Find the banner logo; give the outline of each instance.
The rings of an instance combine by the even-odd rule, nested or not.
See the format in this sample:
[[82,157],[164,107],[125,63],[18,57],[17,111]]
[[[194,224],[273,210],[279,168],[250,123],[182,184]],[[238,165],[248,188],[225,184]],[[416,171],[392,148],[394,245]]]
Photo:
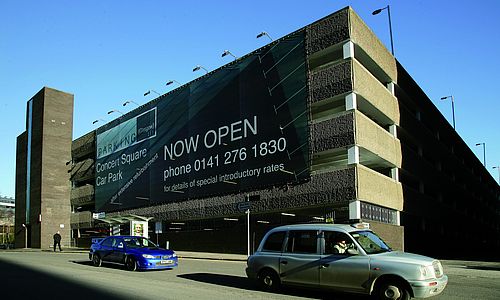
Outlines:
[[157,121],[157,109],[155,106],[154,108],[123,122],[116,126],[102,133],[97,135],[97,159],[100,159],[146,140],[156,137]]

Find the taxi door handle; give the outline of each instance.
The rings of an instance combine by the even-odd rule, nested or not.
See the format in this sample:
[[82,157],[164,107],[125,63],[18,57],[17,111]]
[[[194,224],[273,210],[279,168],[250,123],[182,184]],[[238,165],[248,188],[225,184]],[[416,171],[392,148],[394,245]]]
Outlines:
[[329,267],[329,264],[321,264],[320,267],[320,269],[325,269]]
[[289,262],[285,261],[281,261],[280,263],[284,265],[285,265]]

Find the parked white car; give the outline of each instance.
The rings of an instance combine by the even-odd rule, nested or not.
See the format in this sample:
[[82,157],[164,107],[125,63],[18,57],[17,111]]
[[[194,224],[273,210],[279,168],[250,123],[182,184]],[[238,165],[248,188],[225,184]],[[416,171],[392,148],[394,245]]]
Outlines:
[[257,281],[264,289],[273,290],[282,285],[291,285],[318,288],[318,287],[348,292],[374,295],[381,299],[407,299],[411,297],[424,298],[440,294],[447,285],[448,280],[439,261],[425,256],[392,250],[382,239],[369,229],[368,223],[351,224],[308,224],[283,226],[272,229],[264,237],[256,253],[248,258],[246,273],[249,278]]

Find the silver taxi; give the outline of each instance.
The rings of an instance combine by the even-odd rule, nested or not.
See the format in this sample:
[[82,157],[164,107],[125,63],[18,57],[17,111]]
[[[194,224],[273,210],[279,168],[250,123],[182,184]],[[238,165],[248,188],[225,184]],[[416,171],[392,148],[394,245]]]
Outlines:
[[248,257],[246,272],[249,278],[257,281],[260,286],[267,290],[277,289],[281,284],[319,288],[325,288],[348,292],[373,295],[381,299],[407,299],[411,297],[424,298],[440,294],[447,285],[448,280],[439,261],[428,257],[399,251],[394,251],[364,223],[352,224],[310,224],[283,226],[272,229],[264,237],[256,253]]

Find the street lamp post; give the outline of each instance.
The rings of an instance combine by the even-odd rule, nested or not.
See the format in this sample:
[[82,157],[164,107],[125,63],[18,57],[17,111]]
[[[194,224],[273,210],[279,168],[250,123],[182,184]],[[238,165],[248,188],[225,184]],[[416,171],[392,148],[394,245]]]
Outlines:
[[177,83],[180,87],[181,85],[181,83],[177,82],[179,81],[174,80],[170,80],[166,82],[166,86],[170,85],[174,83]]
[[228,55],[232,56],[236,61],[237,57],[238,56],[236,56],[228,50],[224,50],[224,51],[221,56],[222,57],[224,57]]
[[476,143],[476,146],[481,146],[482,144],[483,150],[483,164],[486,169],[486,159],[485,148],[485,144],[484,142],[482,143]]
[[139,104],[132,100],[128,100],[124,102],[123,105],[123,106],[127,106],[125,105],[132,103],[136,105],[137,106],[141,106]]
[[108,115],[115,112],[119,113],[123,116],[125,114],[118,110],[111,110],[107,112]]
[[104,122],[106,122],[106,120],[102,119],[97,119],[93,121],[92,124],[95,124],[101,121]]
[[451,95],[449,96],[441,97],[441,100],[445,100],[449,98],[451,98],[452,108],[452,117],[453,123],[453,127],[456,131],[455,120],[454,103],[454,99],[453,95]]
[[209,73],[207,69],[200,65],[196,65],[193,69],[192,71],[195,72],[201,69],[203,69],[207,74]]
[[23,223],[22,226],[24,228],[25,236],[25,245],[24,247],[25,249],[28,248],[28,244],[27,246],[28,241],[27,230],[27,225]]
[[263,36],[267,36],[271,41],[272,42],[274,41],[272,37],[265,31],[263,31],[257,35],[256,38],[261,38]]
[[372,12],[372,15],[376,15],[380,13],[382,11],[386,9],[387,9],[388,14],[389,26],[390,34],[391,48],[391,52],[394,57],[394,50],[393,39],[392,28],[392,24],[390,11],[390,7],[388,4],[386,7],[379,9],[376,10]]
[[159,96],[160,96],[162,95],[154,90],[149,90],[145,92],[143,96],[147,96],[148,95],[152,92],[158,95]]
[[498,171],[498,178],[499,176],[498,180],[499,184],[500,184],[500,166],[494,166],[493,169],[497,169]]

